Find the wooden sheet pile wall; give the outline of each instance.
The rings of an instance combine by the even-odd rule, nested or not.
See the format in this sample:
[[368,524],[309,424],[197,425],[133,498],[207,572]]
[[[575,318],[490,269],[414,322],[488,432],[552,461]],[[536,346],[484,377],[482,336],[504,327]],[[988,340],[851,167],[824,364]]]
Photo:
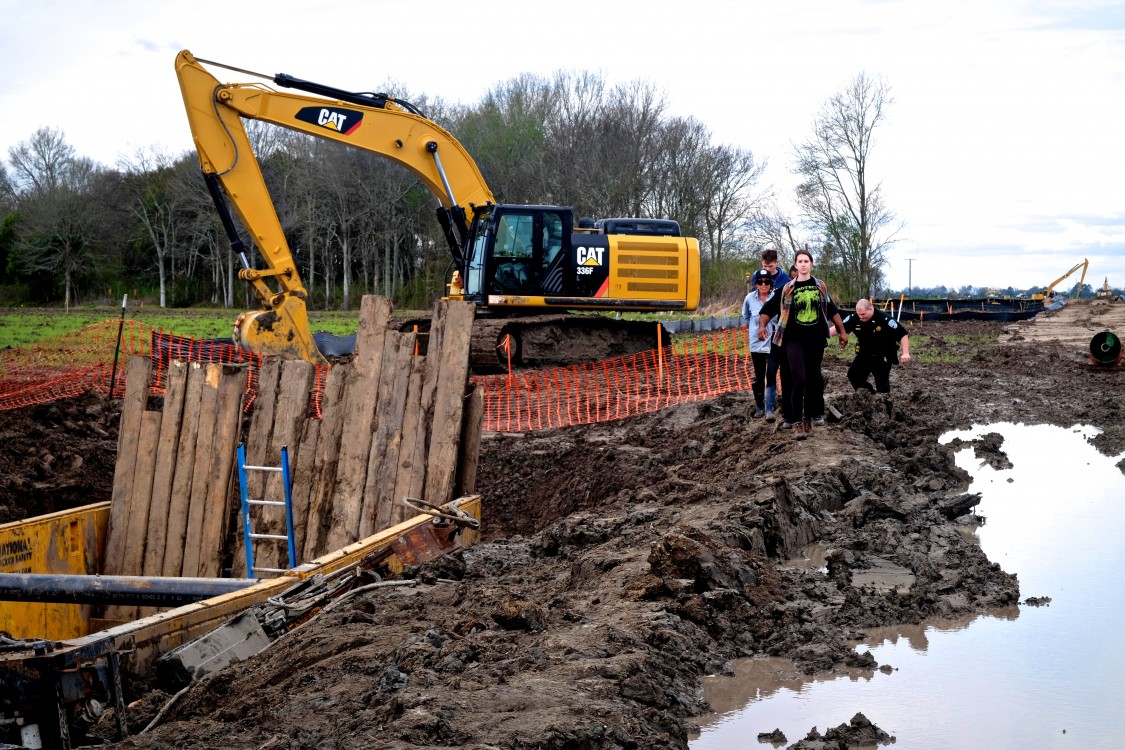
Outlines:
[[[417,513],[401,502],[403,498],[414,498],[440,505],[471,489],[465,478],[474,476],[480,425],[479,397],[470,400],[468,417],[465,412],[473,304],[441,301],[435,307],[425,356],[415,356],[416,335],[388,329],[392,309],[387,299],[369,295],[362,300],[355,358],[349,363],[330,368],[322,399],[322,420],[300,419],[300,394],[312,387],[313,369],[301,361],[269,362],[263,366],[247,442],[247,462],[258,465],[278,465],[281,446],[288,445],[293,477],[293,496],[298,562],[307,561],[396,524]],[[251,526],[260,533],[285,533],[281,509],[261,508]],[[256,546],[257,567],[285,567],[284,545],[265,542]],[[261,475],[250,480],[250,491],[270,500],[284,497],[279,476]]]
[[[439,505],[474,489],[482,405],[479,392],[466,397],[473,304],[456,302],[437,302],[424,357],[415,354],[416,335],[389,330],[391,303],[382,297],[368,296],[362,300],[355,358],[329,369],[322,398],[322,420],[308,419],[309,395],[315,384],[315,368],[307,362],[267,357],[262,362],[249,428],[241,435],[247,371],[215,364],[172,362],[162,411],[148,410],[148,360],[135,357],[128,365],[104,572],[111,575],[218,576],[225,555],[232,560],[234,576],[246,575],[239,521],[236,446],[243,439],[249,465],[279,466],[281,446],[288,446],[293,485],[298,562],[304,562],[393,525],[416,513],[400,501],[412,497]],[[283,500],[280,474],[249,473],[250,497]],[[279,507],[254,508],[252,527],[258,533],[284,533],[284,513]],[[256,543],[256,567],[287,568],[285,544],[266,541]]]
[[[150,359],[135,356],[126,364],[127,384],[122,409],[118,449],[103,570],[108,575],[215,577],[220,574],[230,511],[230,489],[247,381],[246,369],[215,364],[173,362],[170,366],[165,397],[161,410],[148,409]],[[105,620],[131,620],[136,609],[115,607],[106,611]]]

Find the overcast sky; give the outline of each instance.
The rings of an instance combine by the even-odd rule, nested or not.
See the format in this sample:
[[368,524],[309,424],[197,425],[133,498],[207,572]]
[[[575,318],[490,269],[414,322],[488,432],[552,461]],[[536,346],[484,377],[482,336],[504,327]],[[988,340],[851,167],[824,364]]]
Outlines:
[[[785,1],[723,0],[571,0],[565,3],[410,1],[105,0],[99,3],[58,0],[0,0],[0,156],[44,126],[60,130],[79,154],[109,165],[145,146],[180,154],[192,146],[172,63],[178,50],[188,49],[199,57],[269,74],[284,73],[345,89],[368,90],[392,80],[419,94],[470,104],[493,86],[521,73],[584,70],[602,73],[611,83],[647,80],[665,93],[671,114],[694,116],[711,130],[716,141],[747,149],[770,164],[766,175],[784,207],[792,208],[792,145],[806,138],[819,107],[861,72],[885,79],[895,100],[876,136],[871,173],[903,225],[888,268],[890,286],[1045,286],[1084,258],[1091,262],[1087,283],[1125,287],[1125,0]],[[217,78],[230,82],[255,80],[218,69]]]

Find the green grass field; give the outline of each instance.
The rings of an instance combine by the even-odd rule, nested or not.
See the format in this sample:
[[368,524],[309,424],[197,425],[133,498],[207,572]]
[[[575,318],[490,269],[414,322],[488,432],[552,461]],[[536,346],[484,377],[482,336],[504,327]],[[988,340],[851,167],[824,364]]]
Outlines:
[[[57,308],[0,308],[0,349],[23,347],[62,335],[89,325],[109,320],[116,321],[121,317],[121,309],[108,307],[82,307],[67,311]],[[125,313],[126,319],[133,319],[174,334],[202,338],[230,338],[233,323],[242,310],[217,308],[163,309],[149,306],[130,306]],[[310,326],[314,332],[324,331],[338,335],[349,335],[357,331],[359,310],[347,311],[309,311]],[[430,311],[396,311],[396,317],[426,317]],[[632,319],[645,319],[643,315],[630,313],[625,316]]]
[[[0,308],[0,349],[24,347],[97,323],[109,320],[117,321],[121,313],[120,308],[98,307],[94,308],[77,308],[67,312],[60,309],[40,308]],[[165,309],[146,307],[129,307],[125,318],[136,320],[175,334],[200,338],[229,338],[232,325],[240,310],[215,308]],[[945,337],[944,346],[936,348],[929,346],[930,337],[919,331],[911,330],[911,349],[915,359],[921,363],[963,361],[994,344],[995,335],[952,335]],[[344,335],[356,333],[359,311],[312,311],[309,315],[312,330]],[[841,350],[833,339],[826,350],[826,356],[850,360],[854,355],[853,345]],[[672,338],[677,342],[693,338],[696,334],[678,334]],[[425,312],[411,311],[395,314],[423,316]]]
[[[96,308],[74,308],[68,312],[60,309],[38,308],[16,308],[0,309],[0,349],[24,347],[106,320],[117,321],[121,315],[121,308],[100,307]],[[229,338],[234,320],[241,311],[221,308],[165,309],[153,307],[129,307],[124,317],[142,322],[175,334],[203,338]],[[314,311],[309,314],[312,331],[326,331],[339,335],[349,335],[357,331],[359,311],[330,312]]]

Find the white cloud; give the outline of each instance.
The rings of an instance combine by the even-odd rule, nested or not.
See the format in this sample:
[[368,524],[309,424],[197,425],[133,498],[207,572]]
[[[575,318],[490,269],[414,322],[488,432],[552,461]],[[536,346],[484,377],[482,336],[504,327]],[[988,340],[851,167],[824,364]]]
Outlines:
[[1125,161],[1120,135],[1125,111],[1125,13],[1117,2],[843,0],[826,2],[576,0],[564,5],[507,1],[480,7],[440,0],[422,4],[382,0],[359,5],[342,2],[175,0],[158,3],[110,0],[93,13],[80,2],[0,0],[0,149],[5,150],[44,126],[60,129],[79,153],[111,165],[137,148],[155,144],[175,154],[192,148],[172,65],[177,50],[268,74],[283,72],[344,88],[364,90],[395,79],[415,92],[468,103],[499,82],[525,72],[547,74],[560,69],[601,71],[612,81],[648,80],[666,92],[673,112],[698,118],[721,141],[749,149],[771,164],[766,178],[789,198],[791,145],[805,137],[818,107],[861,71],[886,78],[896,99],[876,144],[876,169],[888,202],[906,225],[888,268],[891,285],[906,286],[909,264],[914,285],[1044,285],[1089,253],[1092,273],[1125,285],[1125,189],[1120,187]]

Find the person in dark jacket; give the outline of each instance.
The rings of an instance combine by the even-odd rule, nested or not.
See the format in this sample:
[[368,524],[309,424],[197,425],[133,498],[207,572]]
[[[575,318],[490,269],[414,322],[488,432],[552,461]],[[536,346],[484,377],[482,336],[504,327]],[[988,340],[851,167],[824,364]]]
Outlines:
[[760,338],[758,334],[760,323],[760,310],[765,303],[774,293],[771,276],[764,268],[755,272],[750,279],[754,289],[744,298],[742,317],[748,328],[749,347],[755,374],[752,389],[756,405],[752,416],[756,418],[768,414],[768,420],[772,422],[774,418],[774,401],[772,396],[767,404],[765,400],[766,377],[767,367],[770,356],[773,321],[770,321],[766,339]]
[[841,347],[846,346],[848,338],[838,311],[823,281],[812,276],[813,259],[809,251],[802,249],[795,253],[796,276],[764,304],[760,314],[762,318],[759,335],[764,340],[766,327],[771,317],[779,316],[773,341],[782,348],[782,354],[789,363],[791,385],[785,389],[791,392],[784,395],[793,434],[798,440],[807,437],[812,431],[813,417],[820,418],[824,411],[824,397],[821,367],[826,343],[829,336],[829,322],[835,324]]
[[770,248],[763,251],[761,255],[762,268],[768,272],[773,283],[773,289],[779,289],[790,281],[790,275],[780,269],[778,253],[775,249]]
[[[880,393],[890,393],[890,371],[893,364],[911,362],[909,337],[904,326],[878,309],[868,299],[859,299],[856,304],[856,311],[843,319],[843,329],[850,333],[854,332],[856,339],[856,356],[848,370],[848,379],[856,390],[863,389]],[[869,379],[872,375],[875,385],[873,389]]]

